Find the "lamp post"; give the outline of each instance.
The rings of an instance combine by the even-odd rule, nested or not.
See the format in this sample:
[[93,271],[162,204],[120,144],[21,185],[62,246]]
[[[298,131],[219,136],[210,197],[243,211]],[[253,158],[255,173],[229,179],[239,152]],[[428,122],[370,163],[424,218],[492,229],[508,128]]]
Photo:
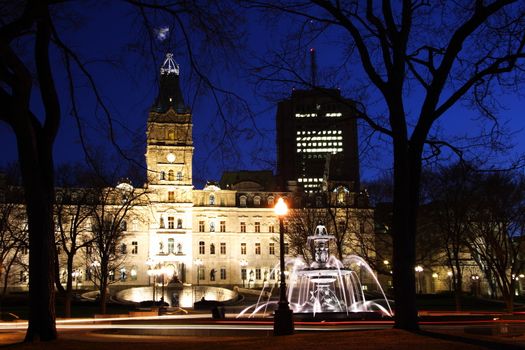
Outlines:
[[242,259],[240,262],[241,270],[241,277],[243,285],[243,288],[245,288],[246,271],[246,267],[248,264],[247,260],[246,259]]
[[451,293],[452,289],[453,282],[452,280],[453,276],[453,272],[448,270],[447,275],[449,279],[449,290]]
[[147,272],[148,276],[148,285],[152,284],[151,283],[151,279],[152,273],[150,272],[155,264],[155,261],[153,259],[149,258],[148,258],[145,263],[148,268]]
[[288,211],[288,207],[282,198],[279,199],[274,208],[275,212],[279,219],[279,232],[280,254],[280,296],[277,310],[275,310],[274,319],[274,335],[289,335],[294,333],[294,329],[293,312],[289,307],[286,295],[285,267],[284,254],[284,224],[283,220]]
[[[200,282],[200,268],[203,264],[202,260],[199,258],[195,260],[194,263],[197,268],[196,267],[197,273],[197,286],[199,286]],[[193,295],[193,301],[195,304],[197,294],[196,291],[194,287],[192,287]]]
[[199,286],[200,282],[200,268],[203,264],[202,260],[199,258],[195,260],[195,264],[197,267],[197,286]]
[[98,269],[101,265],[99,261],[95,260],[90,265],[93,272],[94,289],[95,288],[96,290],[96,283],[99,283],[94,281],[100,281],[100,277]]
[[78,269],[77,271],[76,269],[72,271],[72,276],[76,284],[76,288],[78,291],[78,280],[79,274]]
[[152,276],[153,278],[152,297],[153,304],[154,302],[155,304],[155,273],[156,273],[154,269],[149,269],[147,272],[147,273],[149,277],[149,282],[151,279]]
[[420,265],[416,266],[415,268],[417,279],[417,283],[419,287],[419,294],[422,294],[422,284],[420,278],[421,272],[423,271],[423,267]]

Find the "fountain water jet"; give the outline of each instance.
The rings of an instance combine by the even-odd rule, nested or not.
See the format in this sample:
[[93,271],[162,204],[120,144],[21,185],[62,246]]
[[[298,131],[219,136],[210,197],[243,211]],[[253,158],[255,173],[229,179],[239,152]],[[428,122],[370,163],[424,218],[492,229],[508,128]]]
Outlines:
[[[314,251],[314,262],[309,266],[300,258],[295,258],[287,261],[287,265],[292,264],[290,279],[288,285],[287,296],[290,307],[296,314],[310,314],[314,316],[319,313],[346,313],[346,317],[353,313],[378,312],[386,316],[392,316],[392,311],[384,292],[376,276],[364,259],[356,255],[351,255],[344,259],[347,266],[357,265],[360,269],[360,275],[364,274],[369,275],[377,286],[383,297],[384,305],[374,300],[367,300],[361,282],[362,278],[353,269],[345,267],[343,263],[333,256],[329,256],[329,242],[336,237],[328,234],[324,225],[318,225],[313,234],[308,237],[308,243],[313,245]],[[258,302],[242,311],[237,317],[246,316],[251,317],[261,312],[266,313],[267,309],[278,302],[262,298],[263,293],[270,289],[270,296],[274,286],[265,285]],[[273,270],[273,274],[278,267]]]

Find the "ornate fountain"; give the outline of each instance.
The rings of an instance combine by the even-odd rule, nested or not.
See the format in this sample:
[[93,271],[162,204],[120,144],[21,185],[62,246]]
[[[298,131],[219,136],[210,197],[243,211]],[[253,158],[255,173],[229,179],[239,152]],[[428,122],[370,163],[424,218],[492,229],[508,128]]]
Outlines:
[[[362,315],[367,312],[388,316],[392,316],[392,311],[382,288],[378,281],[376,276],[364,259],[355,255],[350,255],[344,259],[345,264],[329,254],[329,247],[330,241],[335,239],[334,235],[329,235],[324,225],[318,225],[313,234],[308,237],[308,243],[312,245],[314,254],[314,260],[308,267],[302,258],[295,258],[287,261],[288,266],[292,265],[288,284],[287,297],[291,308],[295,314],[310,314],[314,316],[319,313],[342,313],[348,315],[358,313]],[[273,305],[277,303],[264,295],[271,295],[273,286],[265,285],[257,303],[242,311],[238,317],[259,315],[273,309]],[[380,300],[367,300],[362,283],[363,278],[373,281],[382,296]]]

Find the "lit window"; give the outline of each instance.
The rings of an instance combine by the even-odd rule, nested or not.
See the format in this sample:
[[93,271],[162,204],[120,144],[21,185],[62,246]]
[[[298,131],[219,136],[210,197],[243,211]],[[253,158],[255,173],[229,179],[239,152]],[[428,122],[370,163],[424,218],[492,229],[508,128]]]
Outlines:
[[174,181],[174,172],[173,170],[169,170],[168,173],[168,181]]

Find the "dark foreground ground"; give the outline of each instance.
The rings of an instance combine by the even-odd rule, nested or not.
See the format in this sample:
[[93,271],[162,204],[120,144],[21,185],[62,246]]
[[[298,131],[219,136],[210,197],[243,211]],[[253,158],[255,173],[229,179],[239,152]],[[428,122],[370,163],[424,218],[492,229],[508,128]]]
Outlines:
[[138,349],[178,349],[191,350],[204,349],[209,350],[220,349],[265,350],[269,349],[306,350],[377,349],[391,350],[404,349],[429,350],[437,349],[456,350],[493,349],[525,349],[520,344],[525,344],[522,339],[513,338],[473,337],[442,333],[413,333],[397,330],[379,330],[375,331],[305,333],[288,336],[276,337],[269,335],[257,337],[249,336],[194,337],[182,336],[133,336],[105,335],[90,333],[74,333],[62,334],[59,340],[32,344],[19,343],[23,340],[23,333],[7,334],[0,335],[0,347],[8,349],[48,349],[53,350],[70,349],[87,350],[98,349],[103,350]]

